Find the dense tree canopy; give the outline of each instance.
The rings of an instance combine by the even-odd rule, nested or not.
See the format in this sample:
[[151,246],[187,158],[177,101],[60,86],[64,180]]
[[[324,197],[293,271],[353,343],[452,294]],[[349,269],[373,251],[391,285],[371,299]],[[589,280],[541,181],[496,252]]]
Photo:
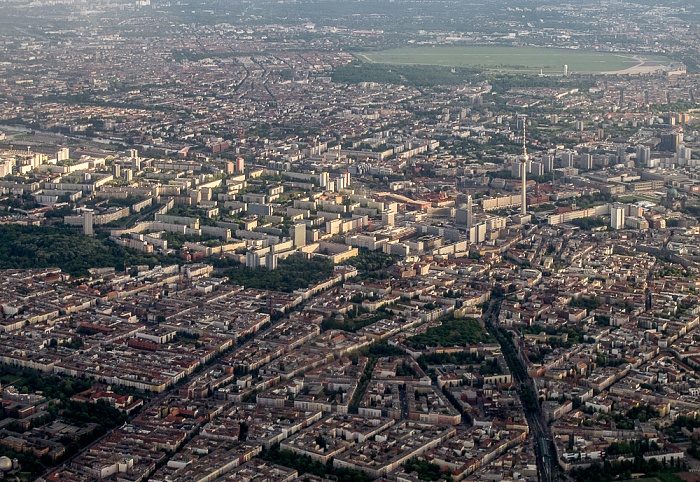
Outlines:
[[241,285],[247,288],[269,289],[287,292],[291,292],[297,289],[303,289],[329,278],[333,271],[333,263],[327,260],[317,259],[306,260],[298,256],[292,256],[279,262],[277,269],[271,271],[265,268],[250,268],[237,264],[226,270],[222,274],[229,278],[229,283]]
[[319,477],[330,478],[339,482],[368,482],[374,479],[360,471],[341,468],[334,468],[330,465],[325,465],[317,461],[313,461],[310,457],[294,453],[290,451],[281,451],[276,448],[264,454],[263,458],[268,461],[274,463],[297,470],[300,475],[307,474],[315,475]]
[[83,235],[65,227],[44,227],[9,225],[1,225],[0,230],[0,269],[24,269],[58,267],[68,274],[75,276],[86,275],[89,268],[98,267],[110,267],[121,268],[125,265],[145,264],[152,266],[159,263],[170,264],[178,261],[174,258],[146,254],[118,246],[109,241]]
[[471,80],[478,71],[462,67],[453,69],[449,67],[422,65],[394,65],[356,62],[336,68],[332,75],[333,82],[349,83],[372,82],[398,84],[419,87],[424,87],[440,85],[458,85]]
[[451,319],[443,322],[440,326],[429,328],[426,332],[413,337],[406,340],[405,344],[409,347],[416,349],[422,349],[439,346],[445,347],[469,344],[488,343],[495,342],[495,339],[487,333],[484,330],[477,320],[471,319]]

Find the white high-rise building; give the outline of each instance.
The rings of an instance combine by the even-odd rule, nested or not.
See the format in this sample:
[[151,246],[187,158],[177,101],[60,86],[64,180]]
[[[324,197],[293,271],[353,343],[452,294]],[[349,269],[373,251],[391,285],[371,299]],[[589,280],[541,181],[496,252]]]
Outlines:
[[306,225],[303,223],[297,223],[290,227],[290,236],[292,239],[295,247],[302,247],[306,245]]
[[616,159],[618,163],[624,163],[626,160],[626,146],[624,145],[619,145],[617,146],[616,155]]
[[67,160],[70,158],[70,153],[69,148],[66,147],[59,150],[56,154],[56,161],[59,162]]
[[476,224],[469,229],[468,230],[469,241],[472,243],[481,243],[485,241],[487,232],[487,226],[485,222],[480,223]]
[[531,162],[529,168],[530,173],[534,176],[541,176],[545,174],[543,163],[539,162]]
[[566,151],[564,152],[563,152],[561,157],[562,161],[562,167],[573,167],[574,153],[575,152],[570,151]]
[[622,229],[625,225],[625,208],[621,206],[613,205],[611,208],[611,214],[610,212],[611,220],[611,227],[614,229]]
[[592,169],[593,165],[593,159],[590,153],[582,153],[579,157],[579,162],[578,164],[579,168],[587,170]]
[[382,225],[387,226],[394,226],[395,222],[395,217],[396,213],[390,210],[386,210],[382,212]]
[[467,217],[466,221],[467,227],[468,230],[472,228],[473,226],[473,200],[471,195],[468,195],[467,200],[467,212],[466,217]]
[[319,184],[321,188],[327,188],[329,183],[329,173],[327,172],[321,172],[319,176]]
[[691,159],[692,157],[692,149],[684,146],[682,145],[683,146],[679,146],[677,158],[680,160],[686,161]]
[[650,165],[651,159],[651,152],[650,148],[642,145],[638,145],[636,149],[637,159],[637,163],[642,165],[646,167],[653,167]]
[[278,265],[279,255],[277,254],[271,253],[267,253],[265,256],[265,265],[267,269],[271,271],[277,269]]
[[94,226],[94,219],[92,211],[86,211],[83,215],[83,235],[93,235],[94,233],[93,224]]
[[257,253],[250,251],[246,253],[246,267],[251,268],[256,268],[260,267],[261,263],[260,261],[260,257]]
[[15,159],[6,159],[1,161],[0,162],[0,178],[7,176],[11,174],[15,163]]
[[554,156],[550,154],[546,155],[542,157],[542,162],[545,174],[551,172],[554,168]]

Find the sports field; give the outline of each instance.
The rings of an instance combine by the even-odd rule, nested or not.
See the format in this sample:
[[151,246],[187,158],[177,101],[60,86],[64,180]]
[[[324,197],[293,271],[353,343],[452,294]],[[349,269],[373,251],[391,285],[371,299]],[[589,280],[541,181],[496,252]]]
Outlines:
[[443,46],[421,47],[406,47],[382,51],[356,54],[361,60],[377,63],[390,64],[438,65],[452,67],[464,67],[503,72],[543,73],[547,75],[562,74],[566,64],[570,73],[609,73],[627,71],[639,68],[656,68],[668,64],[668,59],[661,57],[642,57],[631,54],[604,53],[566,49],[527,47],[463,46]]

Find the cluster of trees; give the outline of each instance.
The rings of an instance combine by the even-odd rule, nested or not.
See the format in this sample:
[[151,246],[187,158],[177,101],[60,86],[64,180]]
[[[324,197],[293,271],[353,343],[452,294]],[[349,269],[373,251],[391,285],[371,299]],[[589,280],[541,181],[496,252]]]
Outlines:
[[35,480],[45,472],[47,468],[54,464],[49,460],[44,458],[40,459],[29,453],[23,453],[14,451],[3,445],[0,445],[0,456],[5,456],[11,459],[17,459],[21,467],[22,473],[28,473],[30,477],[25,480]]
[[25,194],[18,197],[6,197],[0,200],[0,205],[7,206],[10,212],[14,209],[18,209],[27,210],[34,209],[40,207],[40,206],[34,199],[30,194]]
[[87,201],[86,205],[93,207],[99,204],[105,207],[109,206],[120,207],[129,207],[146,199],[144,196],[139,196],[129,195],[125,199],[113,198],[106,199],[97,197],[91,200]]
[[[527,380],[529,377],[524,365],[518,356],[513,340],[513,333],[492,324],[487,317],[487,325],[501,346],[504,357],[510,370],[513,375],[515,380],[520,381]],[[539,406],[536,395],[529,386],[523,383],[521,399],[524,405],[528,410],[539,411]],[[492,306],[496,308],[495,313],[500,310],[501,297],[496,297],[492,302]]]
[[[630,442],[614,443],[608,448],[605,461],[601,464],[597,462],[589,467],[572,470],[570,475],[577,482],[603,482],[617,480],[626,480],[631,479],[633,473],[642,473],[656,477],[660,480],[671,481],[679,481],[682,480],[673,473],[687,469],[684,460],[676,459],[660,462],[653,460],[646,461],[642,456],[646,453],[661,449],[656,443],[648,440],[635,440]],[[634,460],[620,462],[607,460],[621,455],[632,455]]]
[[650,442],[647,440],[630,440],[632,441],[615,442],[611,443],[606,450],[606,454],[608,457],[612,457],[629,454],[637,456],[642,455],[650,451],[657,451],[662,448],[655,442]]
[[45,397],[51,399],[67,400],[72,396],[88,389],[92,386],[92,382],[87,380],[61,377],[57,376],[49,376],[36,370],[26,369],[22,369],[5,365],[0,365],[0,373],[3,385],[10,383],[21,393],[31,393],[42,392]]
[[521,401],[526,412],[533,412],[537,413],[540,409],[539,403],[537,395],[534,391],[528,384],[522,383],[521,386]]
[[21,226],[16,225],[1,225],[0,230],[0,237],[3,241],[0,245],[0,269],[24,269],[56,267],[73,276],[86,276],[88,268],[99,267],[114,267],[118,269],[126,265],[142,264],[152,266],[159,264],[173,264],[177,262],[176,258],[144,253],[121,247],[109,241],[81,235],[65,227],[58,226],[50,227]]
[[700,217],[700,207],[699,205],[691,204],[686,204],[685,206],[681,208],[681,211],[685,213],[696,217]]
[[503,372],[496,359],[495,358],[488,361],[483,361],[479,369],[479,373],[483,376],[496,375],[502,374]]
[[362,375],[361,375],[359,384],[349,404],[349,409],[350,413],[357,413],[360,402],[364,394],[371,379],[371,375],[378,359],[383,357],[398,356],[405,356],[405,352],[399,348],[391,346],[385,341],[376,342],[369,346],[361,349],[352,353],[353,363],[357,363],[357,359],[361,356],[368,358],[368,362]]
[[597,298],[593,297],[588,298],[584,297],[581,297],[576,299],[572,299],[569,306],[579,308],[584,308],[590,312],[596,309],[600,306],[600,302]]
[[49,376],[36,370],[28,369],[22,369],[2,365],[0,369],[1,378],[4,383],[11,383],[21,393],[35,393],[40,392],[48,399],[59,399],[59,405],[51,406],[48,410],[52,419],[59,417],[75,425],[84,426],[89,423],[94,423],[104,429],[110,429],[126,420],[126,416],[106,403],[88,404],[70,401],[71,397],[92,387],[93,381],[89,380],[56,376]]
[[441,469],[438,465],[434,464],[422,459],[414,459],[407,462],[403,466],[407,472],[416,472],[419,479],[425,481],[452,480],[450,471]]
[[584,195],[577,197],[567,199],[556,203],[559,206],[567,206],[575,203],[579,209],[585,209],[589,208],[606,203],[613,201],[612,195],[605,193],[596,193],[591,195]]
[[279,262],[277,269],[272,271],[265,268],[250,268],[237,264],[223,271],[221,275],[229,278],[229,283],[240,285],[249,288],[267,289],[286,292],[292,292],[297,289],[305,289],[311,285],[316,284],[330,277],[333,271],[333,263],[327,260],[317,259],[304,259],[298,256],[291,256]]
[[623,358],[615,359],[617,358],[609,358],[599,352],[596,356],[596,364],[599,366],[610,367],[614,367],[622,365],[629,362],[628,360]]
[[[78,438],[71,435],[65,435],[60,440],[66,447],[66,453],[65,457],[69,457],[113,428],[127,421],[127,415],[113,408],[107,402],[99,402],[95,404],[88,404],[71,401],[70,397],[88,389],[92,386],[93,381],[55,376],[49,376],[39,371],[6,366],[0,366],[0,373],[3,384],[11,383],[22,393],[34,393],[41,392],[48,399],[55,399],[59,402],[48,407],[46,417],[36,421],[40,424],[50,423],[56,420],[60,420],[79,427],[85,427],[89,424],[94,424],[94,429],[85,433]],[[0,455],[18,459],[24,472],[29,472],[34,478],[46,471],[47,467],[54,465],[54,461],[47,458],[38,459],[32,455],[16,453],[4,447],[0,447]],[[9,424],[8,429],[13,430],[13,425]]]
[[544,345],[538,344],[537,346],[526,350],[527,359],[534,364],[542,364],[547,354],[549,354],[552,350],[548,345]]
[[[457,85],[477,79],[481,80],[488,79],[494,87],[494,91],[505,92],[513,88],[524,87],[559,87],[563,85],[572,88],[576,87],[587,90],[593,83],[586,81],[575,81],[570,79],[528,76],[512,74],[483,74],[483,68],[451,67],[428,65],[392,65],[357,61],[336,69],[333,73],[332,78],[333,82],[350,83],[371,82],[400,84],[418,87],[430,87],[440,85]],[[482,77],[475,77],[478,73]]]
[[[107,107],[122,108],[127,107],[138,108],[151,111],[168,111],[167,107],[153,105],[133,102],[127,105],[120,102],[105,100],[101,95],[99,96],[92,92],[83,92],[85,93],[58,95],[50,95],[43,97],[48,102],[64,103],[71,105],[88,105],[102,107]],[[53,127],[48,130],[68,134],[70,133],[69,128]]]
[[389,345],[386,341],[382,341],[373,344],[358,351],[358,355],[370,357],[368,358],[373,359],[377,359],[382,357],[401,356],[405,356],[406,354],[402,349]]
[[[454,141],[448,150],[455,155],[474,156],[480,163],[485,162],[503,163],[499,157],[499,153],[518,154],[522,153],[522,146],[511,142],[500,136],[495,136],[490,139],[482,143],[472,139],[462,139]],[[487,176],[491,178],[511,179],[515,178],[509,168],[504,168],[498,171],[488,172]]]
[[422,368],[426,369],[428,365],[436,365],[453,364],[457,365],[480,364],[484,359],[484,357],[477,354],[466,352],[459,352],[455,353],[431,353],[422,355],[416,360]]
[[607,226],[607,222],[603,218],[599,217],[590,217],[588,218],[581,218],[570,221],[571,224],[577,226],[583,230],[593,230],[594,228],[598,228]]
[[655,476],[659,479],[669,481],[676,481],[681,482],[682,479],[674,475],[674,473],[685,469],[685,463],[681,461],[674,461],[670,463],[663,464],[655,460],[646,461],[642,459],[639,461],[635,461],[616,463],[605,462],[602,464],[596,463],[585,469],[575,469],[571,471],[571,476],[575,482],[607,482],[615,480],[630,480],[633,473],[642,473]]
[[411,365],[404,360],[403,362],[397,365],[396,370],[396,377],[416,377],[417,373]]
[[596,83],[586,80],[582,80],[558,77],[542,77],[530,75],[504,74],[494,74],[488,79],[493,86],[495,92],[506,92],[511,89],[515,88],[534,87],[560,87],[565,86],[569,88],[578,88],[586,91]]
[[371,251],[367,249],[360,249],[358,256],[348,260],[347,264],[351,265],[358,269],[361,278],[382,278],[389,275],[384,271],[397,262],[398,257],[375,251]]
[[364,371],[360,378],[360,380],[353,396],[349,403],[348,409],[349,413],[357,414],[359,405],[371,379],[371,375],[378,359],[375,355],[369,358],[369,359]]
[[341,322],[334,317],[324,320],[321,325],[322,331],[326,331],[331,329],[335,329],[352,332],[355,332],[360,329],[370,325],[382,319],[387,318],[387,314],[384,312],[379,312],[375,314],[364,313],[358,315],[357,309],[349,311]]
[[550,339],[549,344],[553,346],[560,346],[569,347],[573,345],[587,342],[588,338],[585,337],[585,332],[580,327],[572,326],[563,326],[558,328],[550,327],[546,327],[539,325],[521,327],[522,334],[538,334],[544,332],[551,336],[560,336],[564,334],[568,335],[566,343],[555,339]]
[[371,82],[407,85],[417,87],[430,87],[438,85],[459,85],[471,80],[478,71],[462,67],[453,69],[448,67],[421,65],[394,65],[357,62],[336,68],[332,75],[333,82],[355,84],[363,82]]
[[62,219],[67,216],[74,214],[73,209],[70,205],[63,205],[65,206],[55,207],[51,210],[45,213],[45,218],[58,218]]
[[62,403],[56,415],[71,424],[82,427],[92,424],[98,425],[97,436],[104,434],[106,431],[124,423],[128,419],[127,415],[113,408],[106,402],[100,401],[95,404],[91,404],[76,402],[68,400]]
[[634,424],[635,420],[639,420],[640,422],[645,423],[651,419],[659,417],[659,411],[652,407],[647,405],[643,405],[630,409],[626,414],[616,413],[613,418],[615,421],[618,429],[630,430],[634,429]]
[[281,451],[278,447],[272,449],[263,455],[262,458],[269,462],[296,469],[299,475],[308,474],[331,479],[340,482],[371,482],[373,479],[365,473],[354,470],[342,468],[335,468],[330,465],[325,465],[317,461],[313,461],[309,456],[300,455],[290,451]]
[[179,249],[187,242],[196,242],[208,244],[207,241],[213,241],[215,242],[214,246],[219,246],[221,243],[217,237],[205,234],[200,235],[190,234],[184,234],[172,232],[166,232],[160,237],[168,242],[168,248],[173,249]]
[[272,130],[272,125],[268,123],[263,123],[265,124],[260,124],[254,127],[247,130],[246,132],[246,136],[270,137]]
[[[211,217],[207,216],[206,211],[200,208],[189,206],[180,206],[180,209],[169,211],[168,215],[174,215],[195,218],[199,218],[201,226],[216,226],[216,222],[222,218],[223,209],[218,215]],[[209,235],[201,235],[204,237],[210,239],[219,239]]]
[[668,266],[660,270],[658,274],[658,278],[667,277],[691,277],[692,273],[688,271],[678,267],[672,267]]
[[424,349],[429,346],[433,347],[438,346],[445,347],[470,344],[487,343],[491,343],[496,340],[486,332],[477,320],[470,318],[466,319],[450,319],[446,320],[439,326],[430,328],[423,333],[415,336],[406,340],[405,344],[410,347],[416,349]]
[[681,429],[681,428],[685,428],[692,431],[696,428],[700,427],[700,416],[695,415],[697,416],[693,417],[683,416],[678,416],[674,422],[673,427]]

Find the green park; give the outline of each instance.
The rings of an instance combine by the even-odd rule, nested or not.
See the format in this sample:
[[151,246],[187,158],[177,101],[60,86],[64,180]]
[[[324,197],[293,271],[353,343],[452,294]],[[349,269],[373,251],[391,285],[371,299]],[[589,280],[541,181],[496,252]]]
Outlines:
[[431,65],[475,69],[508,73],[542,73],[546,75],[562,75],[566,64],[570,73],[580,73],[584,74],[618,72],[642,65],[665,65],[669,60],[660,56],[639,56],[634,54],[537,47],[479,46],[451,46],[410,46],[380,51],[357,53],[355,57],[366,62],[399,65]]

